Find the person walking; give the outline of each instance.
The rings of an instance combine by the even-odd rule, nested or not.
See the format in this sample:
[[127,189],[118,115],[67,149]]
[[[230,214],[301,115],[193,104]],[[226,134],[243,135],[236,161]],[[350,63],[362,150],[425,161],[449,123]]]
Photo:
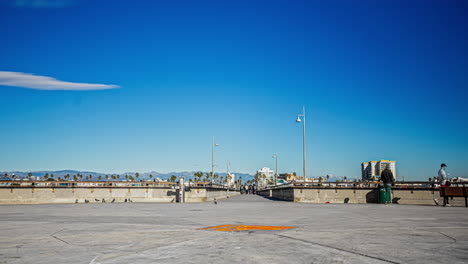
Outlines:
[[[445,169],[447,166],[444,162],[443,164],[442,162],[441,167],[438,172],[438,178],[440,186],[440,188],[444,188],[450,184],[447,181],[448,179],[446,175]],[[448,197],[446,196],[444,196],[444,206],[450,206]],[[434,199],[434,200],[437,206],[438,204],[438,203],[436,199]]]
[[444,162],[443,164],[442,162],[441,167],[438,172],[438,176],[439,182],[441,186],[441,187],[445,187],[447,179],[447,178],[446,174],[445,169],[447,166]]
[[389,167],[388,165],[385,169],[385,170],[382,171],[380,179],[384,186],[385,190],[385,196],[386,204],[391,202],[391,186],[395,184],[395,180],[392,172]]
[[245,185],[244,188],[246,194],[248,194],[248,189],[249,191],[248,185]]
[[244,186],[242,185],[240,185],[240,190],[239,190],[241,195],[243,195],[244,190]]

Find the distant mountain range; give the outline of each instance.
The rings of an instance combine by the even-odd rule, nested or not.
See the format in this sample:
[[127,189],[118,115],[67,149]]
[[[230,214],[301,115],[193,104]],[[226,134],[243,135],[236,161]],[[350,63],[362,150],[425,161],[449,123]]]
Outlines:
[[[6,172],[10,178],[14,174],[18,178],[27,178],[29,173],[30,173],[35,177],[42,177],[46,174],[51,175],[53,174],[55,179],[59,177],[63,179],[65,175],[69,174],[72,177],[79,174],[85,176],[91,175],[91,180],[98,180],[99,175],[105,180],[105,176],[118,175],[120,176],[120,179],[125,179],[125,175],[131,176],[135,176],[136,172],[114,173],[103,173],[86,171],[68,170],[60,170],[58,171],[35,171],[29,172],[19,171],[6,171],[0,172],[0,178],[4,176]],[[154,171],[149,172],[139,173],[139,179],[146,180],[150,179],[149,175],[153,175],[153,179],[158,178],[165,180],[169,179],[173,175],[177,176],[177,178],[180,176],[184,176],[187,181],[190,179],[194,179],[194,175],[195,171],[176,172],[162,173]],[[241,176],[243,182],[254,179],[254,176],[249,174],[243,173],[234,173],[237,181]],[[221,176],[225,177],[227,173],[215,173]]]

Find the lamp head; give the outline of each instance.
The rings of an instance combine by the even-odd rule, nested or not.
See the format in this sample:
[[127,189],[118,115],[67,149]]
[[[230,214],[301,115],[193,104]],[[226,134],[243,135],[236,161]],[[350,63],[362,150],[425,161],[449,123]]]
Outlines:
[[216,143],[215,146],[219,146],[220,145]]
[[296,120],[297,123],[298,121],[298,123],[302,121],[299,116],[298,116]]

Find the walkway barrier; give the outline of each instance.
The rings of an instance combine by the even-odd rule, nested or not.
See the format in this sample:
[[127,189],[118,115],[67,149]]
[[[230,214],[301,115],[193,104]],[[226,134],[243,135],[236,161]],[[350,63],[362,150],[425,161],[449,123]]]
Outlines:
[[[443,199],[443,206],[446,206],[448,198],[451,197],[463,197],[465,201],[465,207],[468,207],[468,190],[467,183],[456,183],[452,184],[451,182],[450,186],[442,187],[440,189],[440,195]],[[452,185],[457,185],[455,186]]]

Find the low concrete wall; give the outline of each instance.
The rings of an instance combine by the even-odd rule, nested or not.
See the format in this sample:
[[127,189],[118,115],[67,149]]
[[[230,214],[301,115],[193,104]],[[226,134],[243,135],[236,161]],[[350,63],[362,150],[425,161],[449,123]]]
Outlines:
[[[4,187],[0,189],[0,204],[30,204],[53,203],[74,203],[78,200],[79,203],[84,203],[86,199],[91,203],[102,202],[103,198],[107,202],[111,202],[114,198],[116,202],[123,202],[129,199],[133,202],[176,202],[176,190],[168,187],[33,187]],[[230,196],[238,195],[240,193],[233,191],[228,192],[225,188],[207,187],[192,187],[186,194],[185,202],[200,202],[211,201],[215,199],[224,199]]]
[[[258,194],[264,196],[279,200],[310,203],[378,203],[378,189],[374,188],[355,188],[305,187],[297,186],[293,187],[289,186],[258,191]],[[416,188],[412,189],[394,188],[392,191],[392,202],[396,204],[404,204],[435,205],[434,199],[437,199],[441,205],[443,200],[440,198],[438,189],[430,188]],[[450,204],[459,205],[464,205],[464,198],[453,198]]]
[[297,202],[320,203],[365,203],[378,201],[377,200],[376,192],[375,194],[372,189],[355,189],[321,188],[294,188],[294,201]]
[[237,191],[228,190],[223,188],[219,188],[213,187],[209,188],[199,187],[191,187],[189,192],[185,192],[186,198],[186,202],[205,202],[223,199],[238,195],[239,195],[239,192]]
[[286,201],[294,201],[294,197],[295,197],[293,188],[276,188],[278,189],[273,189],[261,190],[257,191],[257,195],[258,194],[265,197],[270,197],[274,199]]

